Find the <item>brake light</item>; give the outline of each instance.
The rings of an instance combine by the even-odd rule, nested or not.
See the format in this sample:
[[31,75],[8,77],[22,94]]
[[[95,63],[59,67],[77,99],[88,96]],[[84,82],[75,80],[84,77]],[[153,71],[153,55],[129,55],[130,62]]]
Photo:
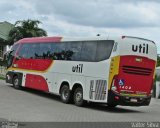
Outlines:
[[116,82],[116,75],[113,79],[111,89],[113,92],[118,93],[118,90]]
[[152,80],[152,84],[150,90],[150,91],[151,96],[153,92],[154,80]]

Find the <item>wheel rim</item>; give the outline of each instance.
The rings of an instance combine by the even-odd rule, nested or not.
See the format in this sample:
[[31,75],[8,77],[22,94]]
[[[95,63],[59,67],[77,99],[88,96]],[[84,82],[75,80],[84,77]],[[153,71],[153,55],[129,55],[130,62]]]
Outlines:
[[80,90],[79,92],[77,92],[75,97],[76,101],[76,102],[80,102],[82,99],[83,98],[82,93]]
[[17,86],[18,86],[19,81],[17,80],[19,79],[15,79],[14,81],[14,85]]
[[69,91],[66,89],[65,90],[64,89],[62,93],[62,97],[65,101],[67,99],[69,95]]

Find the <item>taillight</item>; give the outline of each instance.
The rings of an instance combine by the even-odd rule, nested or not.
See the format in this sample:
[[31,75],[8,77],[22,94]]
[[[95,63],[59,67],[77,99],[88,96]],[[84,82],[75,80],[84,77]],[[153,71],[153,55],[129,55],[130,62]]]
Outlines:
[[118,93],[117,83],[116,85],[117,82],[116,79],[117,81],[117,77],[116,75],[113,79],[111,89],[113,92]]
[[150,91],[151,96],[153,92],[154,80],[152,80],[152,84],[150,90]]

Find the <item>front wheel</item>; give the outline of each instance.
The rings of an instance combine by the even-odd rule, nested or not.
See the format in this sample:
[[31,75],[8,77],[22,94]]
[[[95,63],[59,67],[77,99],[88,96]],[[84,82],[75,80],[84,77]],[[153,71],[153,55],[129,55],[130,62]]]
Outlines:
[[15,76],[13,79],[13,87],[16,89],[21,89],[20,82],[18,76]]
[[84,105],[83,94],[83,89],[79,87],[74,91],[74,104],[77,106],[83,106]]

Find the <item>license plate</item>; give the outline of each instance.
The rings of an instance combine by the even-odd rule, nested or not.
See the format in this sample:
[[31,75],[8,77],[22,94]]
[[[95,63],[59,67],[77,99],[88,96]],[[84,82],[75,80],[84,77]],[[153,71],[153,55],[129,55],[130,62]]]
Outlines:
[[134,98],[130,99],[131,102],[137,102],[137,99],[132,99]]

